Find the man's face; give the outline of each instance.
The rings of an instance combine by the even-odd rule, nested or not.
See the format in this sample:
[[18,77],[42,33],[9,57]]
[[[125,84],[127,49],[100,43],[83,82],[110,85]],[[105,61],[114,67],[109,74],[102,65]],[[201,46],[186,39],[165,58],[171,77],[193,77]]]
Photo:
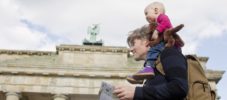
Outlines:
[[131,46],[130,45],[130,50],[133,54],[135,60],[137,61],[141,60],[145,60],[146,58],[147,53],[149,49],[148,42],[149,41],[138,39],[134,39],[134,40]]

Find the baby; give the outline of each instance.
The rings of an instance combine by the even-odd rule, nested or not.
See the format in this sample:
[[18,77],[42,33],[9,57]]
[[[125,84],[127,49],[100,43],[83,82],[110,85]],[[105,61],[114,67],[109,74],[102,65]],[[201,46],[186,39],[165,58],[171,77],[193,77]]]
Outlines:
[[[149,35],[150,45],[151,47],[148,52],[145,63],[143,69],[136,73],[136,74],[127,77],[127,80],[143,80],[149,78],[153,78],[151,77],[155,75],[154,72],[155,62],[157,59],[160,53],[161,53],[165,46],[169,46],[165,43],[168,41],[164,41],[163,37],[164,35],[163,33],[168,29],[172,28],[172,25],[169,18],[168,17],[165,13],[165,8],[163,4],[159,2],[153,2],[146,7],[144,11],[146,18],[150,26],[150,30],[154,30],[148,33]],[[169,34],[167,31],[167,35],[172,37],[167,37],[170,38],[175,38],[173,39],[168,39],[173,41],[170,42],[170,41],[167,42],[174,44],[175,47],[180,48],[177,50],[181,51],[181,48],[184,44],[181,38],[176,33],[172,34]],[[175,39],[180,41],[175,43]],[[151,29],[154,28],[154,25],[156,25],[155,29]]]

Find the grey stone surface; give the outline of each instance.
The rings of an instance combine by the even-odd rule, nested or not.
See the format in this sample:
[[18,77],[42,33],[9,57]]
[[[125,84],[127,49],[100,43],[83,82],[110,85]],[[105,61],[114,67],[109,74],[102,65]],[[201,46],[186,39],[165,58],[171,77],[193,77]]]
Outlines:
[[[11,92],[22,93],[22,97],[26,100],[53,100],[53,96],[57,94],[65,95],[73,100],[98,100],[98,93],[102,82],[104,81],[111,84],[116,84],[120,83],[129,84],[125,79],[126,76],[134,73],[139,70],[142,66],[144,62],[138,62],[134,61],[133,57],[129,53],[128,48],[124,47],[100,46],[92,46],[70,45],[59,45],[56,52],[32,51],[8,50],[0,50],[0,98],[4,100],[5,98],[5,94],[10,91]],[[206,69],[207,57],[201,57],[200,59],[201,63],[206,70],[206,74],[209,79],[211,85],[213,90],[218,91],[216,85],[221,78],[225,71],[219,71]]]

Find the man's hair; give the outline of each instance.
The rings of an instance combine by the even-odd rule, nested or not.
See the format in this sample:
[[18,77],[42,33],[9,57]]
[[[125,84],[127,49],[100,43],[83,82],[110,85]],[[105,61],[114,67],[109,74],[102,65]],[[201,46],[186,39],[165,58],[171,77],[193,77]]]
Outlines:
[[159,2],[152,2],[152,3],[148,5],[145,9],[145,10],[149,8],[154,8],[152,9],[157,8],[158,8],[160,12],[164,13],[165,15],[165,7],[163,3]]
[[137,39],[145,40],[149,40],[150,34],[149,35],[150,31],[151,33],[149,25],[145,25],[140,28],[138,28],[134,30],[129,32],[129,35],[127,39],[127,42],[129,46],[133,46],[134,44],[134,40]]

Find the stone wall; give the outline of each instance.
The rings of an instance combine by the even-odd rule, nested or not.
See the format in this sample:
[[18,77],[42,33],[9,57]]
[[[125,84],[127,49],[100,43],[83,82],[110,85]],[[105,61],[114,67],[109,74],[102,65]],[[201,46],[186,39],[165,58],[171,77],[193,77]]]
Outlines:
[[[9,50],[0,50],[0,100],[19,100],[20,97],[23,100],[68,100],[66,99],[75,100],[98,100],[98,92],[102,81],[105,81],[111,84],[115,84],[122,83],[129,85],[129,84],[125,79],[126,76],[136,72],[142,68],[144,61],[136,62],[133,58],[129,53],[128,48],[124,47],[102,46],[92,46],[70,45],[60,45],[56,47],[56,52],[36,51]],[[199,59],[203,67],[210,82],[211,86],[213,90],[217,91],[216,85],[223,75],[224,71],[218,71],[210,70],[206,69],[207,57],[200,57]]]

